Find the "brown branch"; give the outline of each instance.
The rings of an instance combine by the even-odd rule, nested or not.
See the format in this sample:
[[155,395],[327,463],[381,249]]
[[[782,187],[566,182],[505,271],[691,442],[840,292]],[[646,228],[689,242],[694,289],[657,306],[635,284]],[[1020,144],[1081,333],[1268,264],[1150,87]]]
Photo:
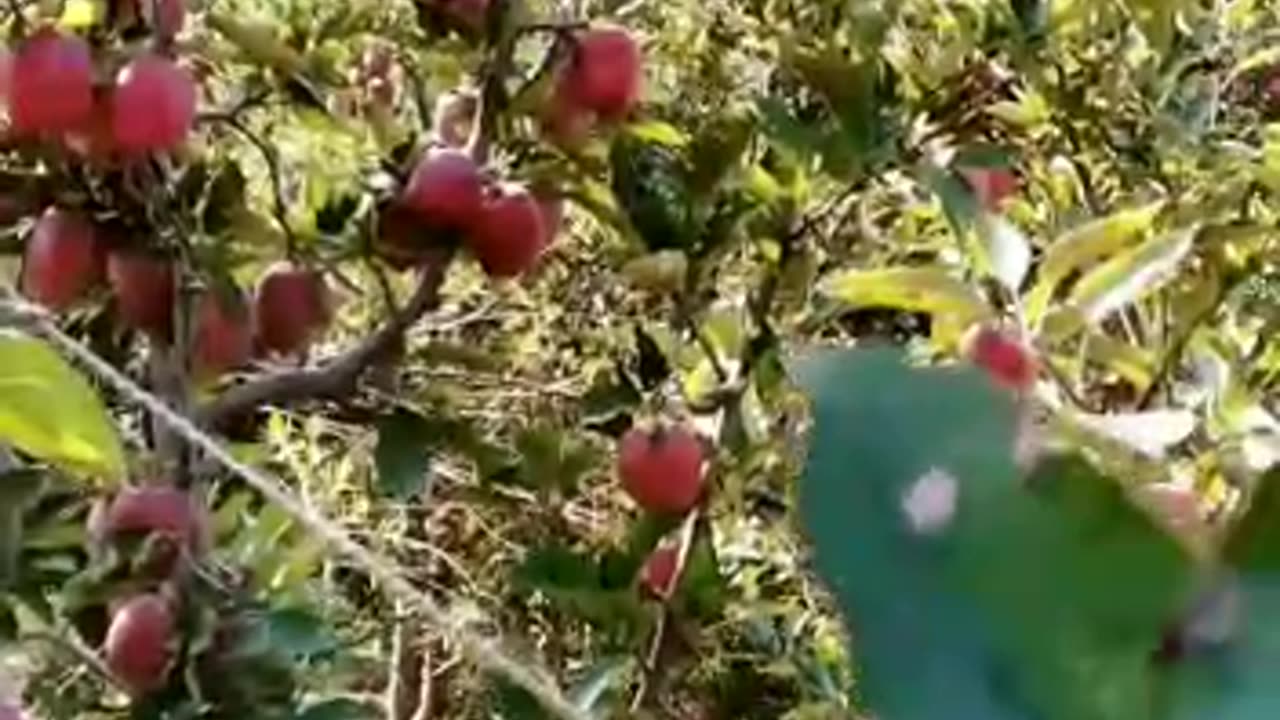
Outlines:
[[205,427],[215,427],[227,420],[266,404],[289,404],[311,399],[338,397],[352,393],[366,370],[394,349],[405,332],[424,314],[438,307],[440,300],[439,291],[447,272],[452,253],[446,252],[426,265],[412,296],[406,304],[372,335],[357,345],[317,367],[271,373],[232,388],[199,410],[198,419]]

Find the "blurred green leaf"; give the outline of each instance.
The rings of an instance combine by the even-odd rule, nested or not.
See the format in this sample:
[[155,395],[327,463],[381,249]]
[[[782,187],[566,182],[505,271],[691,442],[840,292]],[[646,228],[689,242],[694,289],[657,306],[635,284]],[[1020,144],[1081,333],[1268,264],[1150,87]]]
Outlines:
[[60,465],[72,471],[101,476],[112,481],[122,479],[126,472],[123,448],[113,423],[95,390],[82,376],[45,343],[15,330],[0,329],[0,439],[37,458]]
[[816,546],[817,567],[836,594],[855,635],[863,666],[859,687],[879,714],[904,720],[953,717],[1135,720],[1157,717],[1157,684],[1149,662],[1167,620],[1177,614],[1190,589],[1190,564],[1177,545],[1127,500],[1120,486],[1077,458],[1053,458],[1041,464],[1030,479],[1021,480],[1013,463],[1014,407],[982,376],[970,370],[908,368],[895,350],[829,352],[800,368],[800,380],[814,403],[815,423],[801,495],[802,518]]
[[379,419],[376,427],[378,436],[374,456],[377,473],[377,489],[383,496],[402,501],[417,495],[425,495],[430,483],[431,461],[437,439],[433,435],[433,428],[426,418],[410,411],[399,409]]

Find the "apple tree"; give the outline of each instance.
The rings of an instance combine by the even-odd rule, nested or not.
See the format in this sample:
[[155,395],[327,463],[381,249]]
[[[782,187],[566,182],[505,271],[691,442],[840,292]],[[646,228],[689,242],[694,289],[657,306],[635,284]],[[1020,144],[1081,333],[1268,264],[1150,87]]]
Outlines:
[[1275,716],[1277,453],[1274,249],[1280,11],[1263,2],[832,0],[573,2],[562,0],[291,0],[12,0],[0,70],[4,116],[0,201],[0,718],[742,718],[1259,719]]

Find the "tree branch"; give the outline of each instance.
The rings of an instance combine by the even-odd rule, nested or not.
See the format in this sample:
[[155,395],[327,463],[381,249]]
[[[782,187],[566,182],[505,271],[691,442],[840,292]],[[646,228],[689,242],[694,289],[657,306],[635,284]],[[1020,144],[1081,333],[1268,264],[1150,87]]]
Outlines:
[[198,411],[197,418],[205,427],[213,427],[264,404],[286,404],[311,399],[343,396],[354,391],[365,370],[393,349],[407,330],[422,316],[439,306],[439,291],[447,272],[452,252],[443,252],[440,256],[427,263],[412,296],[407,303],[373,334],[357,345],[317,367],[271,373],[230,389]]

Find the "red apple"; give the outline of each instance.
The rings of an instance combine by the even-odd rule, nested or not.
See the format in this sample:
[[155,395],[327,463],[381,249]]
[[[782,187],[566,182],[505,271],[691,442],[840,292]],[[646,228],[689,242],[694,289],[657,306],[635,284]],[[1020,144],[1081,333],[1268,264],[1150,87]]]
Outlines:
[[0,700],[0,720],[27,720],[27,717],[20,706],[14,702],[4,700]]
[[148,53],[135,58],[121,69],[116,77],[112,107],[112,125],[115,142],[124,153],[136,154],[173,150],[181,145],[191,132],[196,112],[196,87],[191,74],[168,58]]
[[40,217],[26,246],[21,275],[21,288],[26,296],[54,311],[63,310],[86,296],[103,278],[104,253],[91,224],[79,214],[50,206]]
[[331,318],[329,290],[321,274],[285,261],[270,267],[261,279],[257,289],[254,308],[255,334],[259,347],[268,352],[288,355],[305,351],[318,333],[326,327]]
[[18,134],[60,133],[80,126],[93,111],[93,65],[88,45],[78,36],[63,34],[49,26],[36,31],[21,44],[13,61],[9,100],[9,109],[12,128]]
[[432,118],[433,124],[433,133],[437,139],[445,145],[458,148],[464,147],[469,140],[478,106],[478,98],[475,92],[470,90],[456,90],[445,93],[438,97],[434,106]]
[[107,667],[120,683],[136,697],[160,689],[165,685],[170,664],[173,659],[175,641],[175,620],[168,601],[156,594],[141,594],[131,598],[114,611],[105,641],[104,652]]
[[1007,200],[1018,191],[1019,183],[1017,176],[1009,168],[977,167],[964,167],[959,171],[969,185],[982,209],[992,212],[998,212],[1003,208]]
[[654,550],[647,560],[642,571],[642,579],[643,587],[654,596],[664,600],[669,598],[674,592],[677,582],[677,568],[679,557],[678,547],[672,543],[665,543]]
[[172,337],[173,314],[176,292],[176,279],[173,264],[169,259],[128,249],[113,251],[108,257],[107,274],[110,285],[115,296],[118,314],[125,325],[148,334],[157,339],[167,340]]
[[402,203],[415,210],[426,224],[434,228],[457,230],[468,230],[481,214],[484,201],[483,180],[479,168],[469,155],[456,149],[435,148],[428,151],[419,161],[402,196]]
[[242,294],[236,289],[225,290],[211,289],[202,294],[197,303],[195,311],[193,347],[193,367],[198,376],[210,377],[241,367],[247,363],[252,354],[253,334],[248,309]]
[[89,522],[89,535],[97,543],[111,542],[126,535],[146,536],[154,533],[174,539],[193,552],[200,552],[205,546],[205,521],[198,504],[187,491],[168,485],[129,486],[121,490],[107,503],[96,509]]
[[1030,388],[1035,381],[1038,373],[1038,363],[1031,348],[1015,337],[995,327],[985,325],[976,329],[966,341],[966,354],[974,364],[985,369],[998,384],[1009,389],[1021,391]]
[[632,428],[621,438],[617,469],[624,489],[641,507],[654,512],[677,515],[686,513],[697,503],[702,491],[702,473],[703,453],[701,444],[695,435],[681,427],[650,429]]
[[508,184],[499,187],[491,197],[487,199],[480,220],[467,237],[468,246],[489,275],[504,278],[517,276],[533,266],[547,246],[548,239],[544,224],[542,207],[524,187]]
[[576,104],[592,111],[607,120],[619,120],[628,115],[640,99],[643,84],[642,55],[640,48],[629,32],[621,28],[609,26],[601,26],[577,33],[574,53],[560,79]]

